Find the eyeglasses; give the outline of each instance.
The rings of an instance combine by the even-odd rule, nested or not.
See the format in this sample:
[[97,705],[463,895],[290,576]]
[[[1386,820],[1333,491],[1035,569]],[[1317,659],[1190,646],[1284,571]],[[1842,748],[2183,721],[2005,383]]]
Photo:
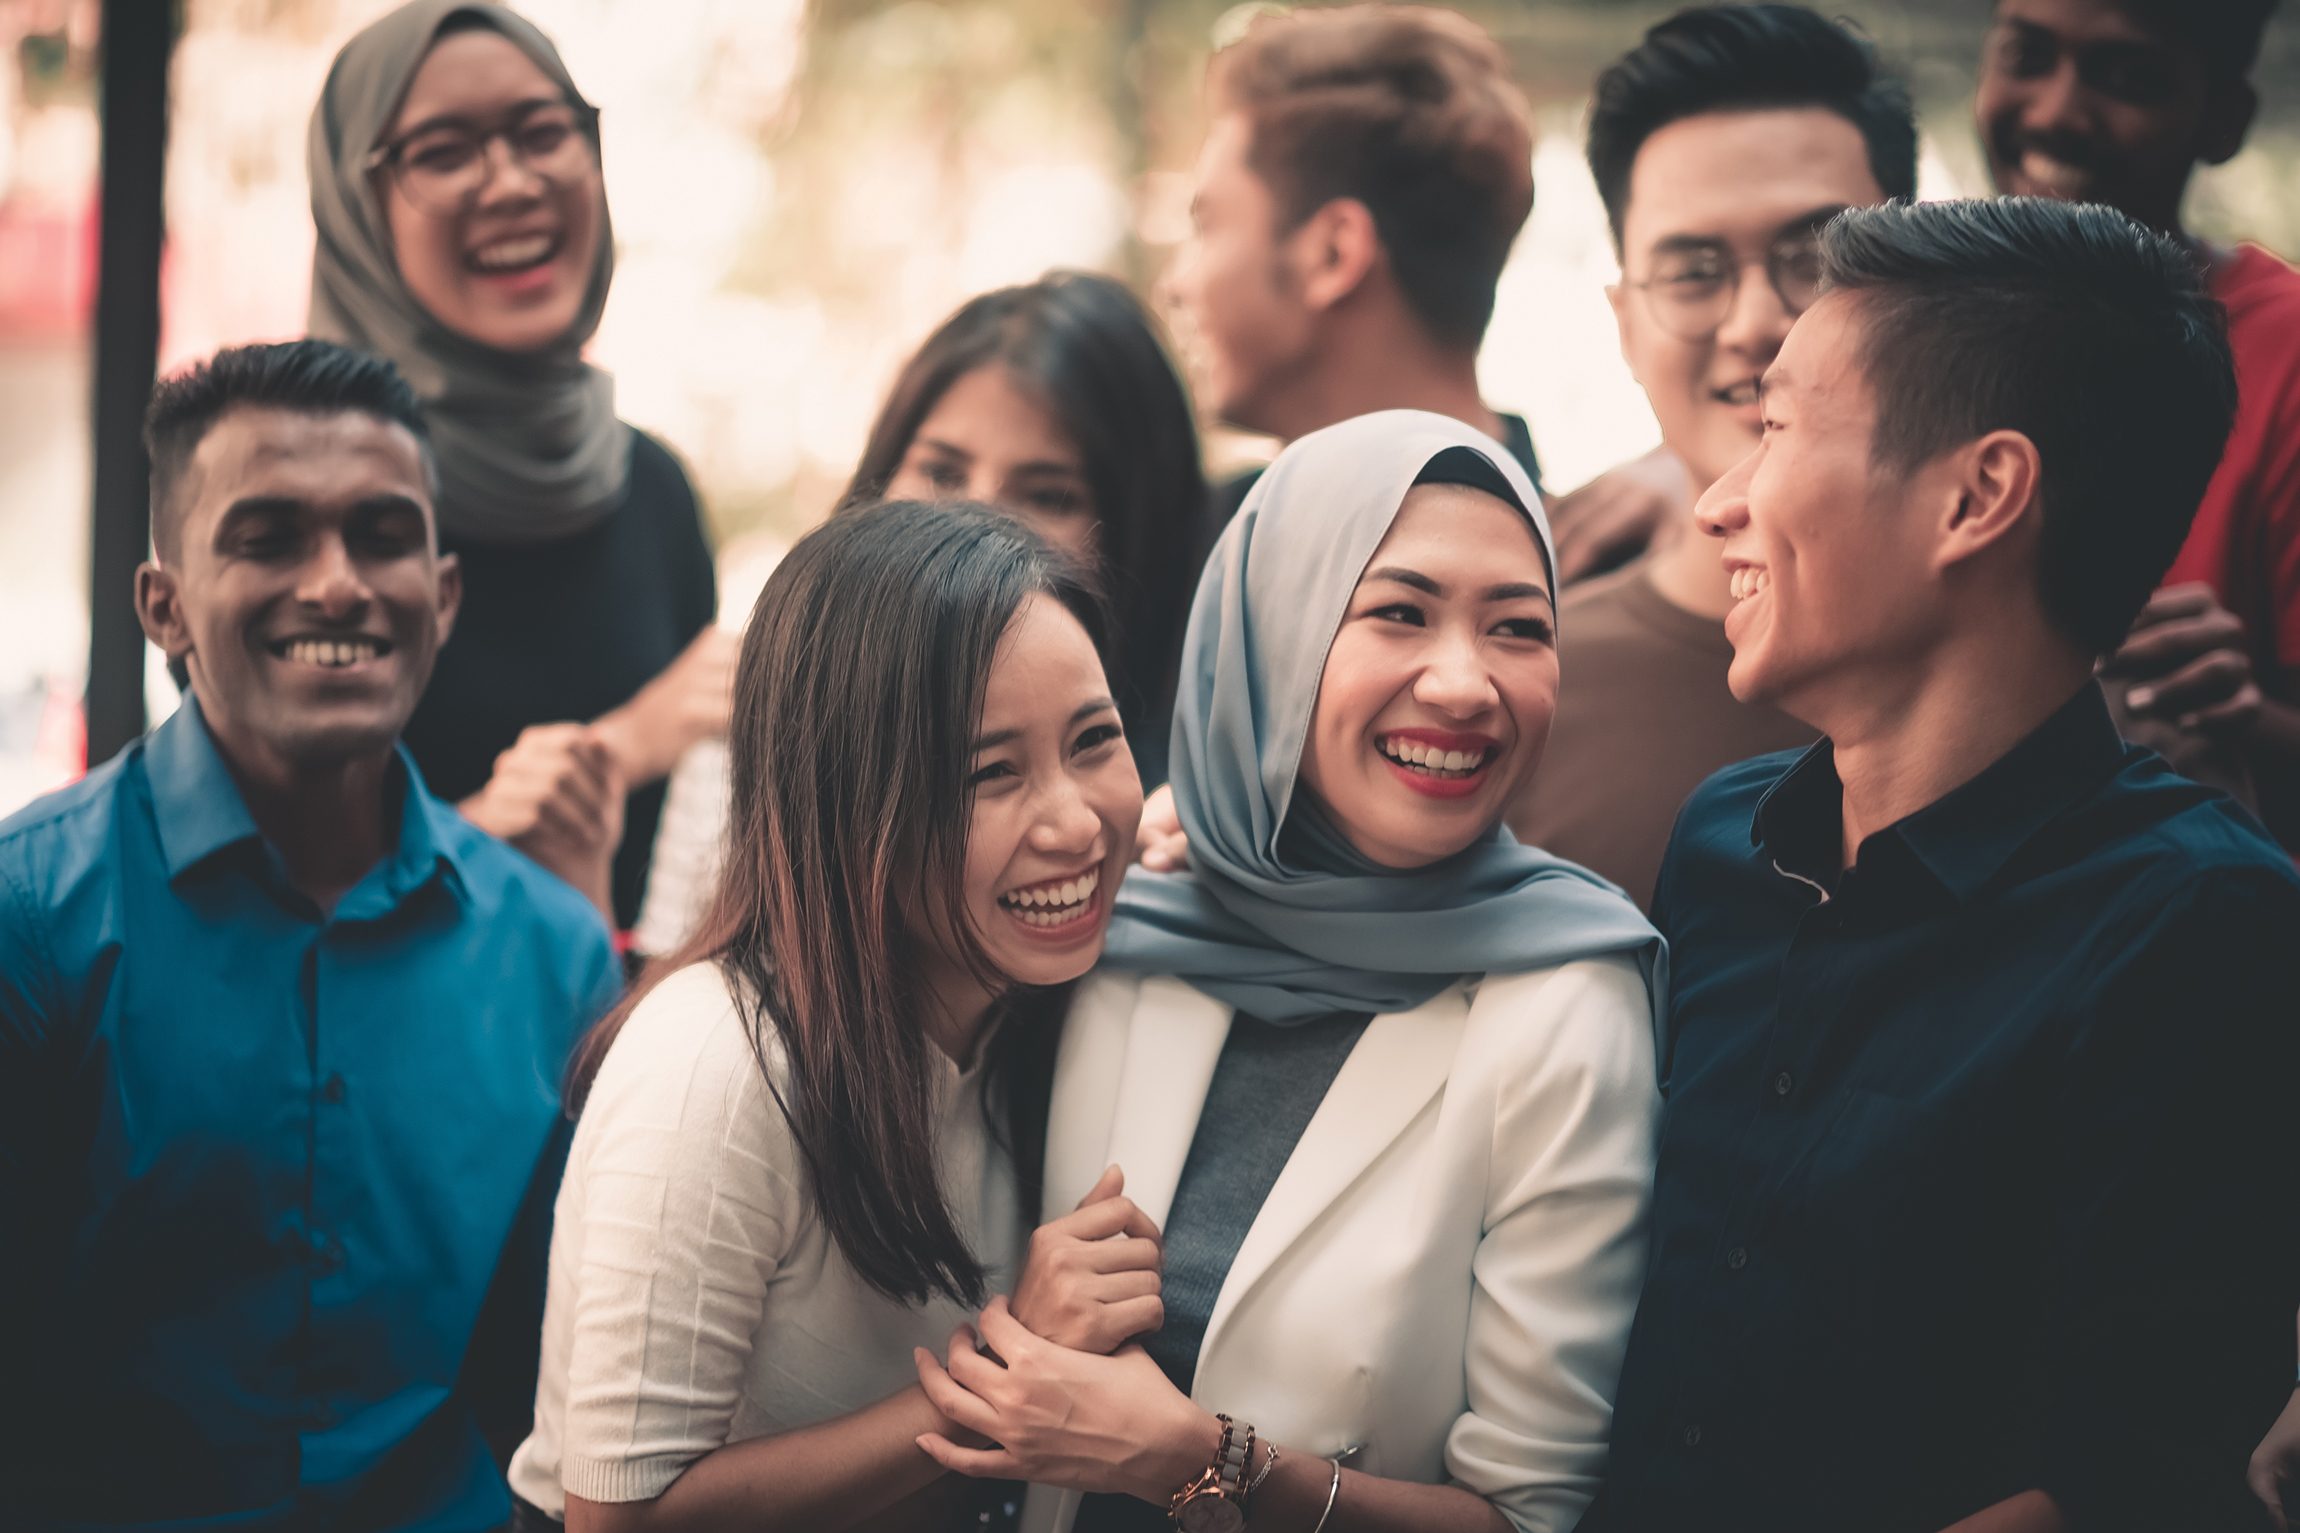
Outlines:
[[508,120],[491,129],[453,120],[431,124],[377,149],[368,158],[367,169],[387,171],[411,203],[426,212],[447,217],[461,212],[473,204],[496,172],[490,145],[501,140],[515,165],[554,188],[575,183],[597,170],[597,107],[534,101],[515,109]]
[[1817,230],[1801,230],[1777,240],[1760,261],[1743,262],[1722,246],[1706,245],[1666,251],[1655,259],[1652,276],[1625,284],[1644,293],[1657,323],[1682,340],[1704,340],[1716,334],[1733,311],[1745,267],[1760,265],[1789,316],[1799,316],[1820,296],[1821,262]]

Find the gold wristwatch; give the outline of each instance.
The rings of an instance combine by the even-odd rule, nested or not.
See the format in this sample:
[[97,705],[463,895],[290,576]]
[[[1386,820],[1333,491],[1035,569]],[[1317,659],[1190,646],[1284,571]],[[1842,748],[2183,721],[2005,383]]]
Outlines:
[[1249,1424],[1240,1431],[1228,1415],[1216,1415],[1222,1433],[1214,1459],[1206,1470],[1176,1493],[1170,1505],[1171,1520],[1180,1533],[1242,1533],[1247,1519],[1248,1486],[1246,1476],[1256,1442],[1254,1428]]

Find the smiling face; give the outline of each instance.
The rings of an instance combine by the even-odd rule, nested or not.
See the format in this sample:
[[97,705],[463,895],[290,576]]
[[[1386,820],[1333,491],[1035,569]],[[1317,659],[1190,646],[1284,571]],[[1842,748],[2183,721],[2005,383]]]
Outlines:
[[1082,455],[1050,411],[1006,366],[992,364],[963,375],[945,391],[920,426],[886,488],[885,498],[928,501],[959,499],[983,502],[1011,512],[1047,541],[1080,558],[1092,558],[1098,522]]
[[1101,953],[1117,888],[1131,855],[1144,796],[1097,653],[1081,624],[1058,601],[1033,595],[1009,622],[986,686],[971,776],[973,799],[964,881],[966,914],[996,971],[1015,982],[1032,985],[1060,984],[1086,973]]
[[[400,275],[414,298],[447,329],[482,344],[512,353],[537,350],[565,336],[581,313],[599,250],[605,211],[603,186],[590,140],[578,133],[573,141],[555,131],[573,118],[559,89],[516,45],[492,30],[469,30],[444,36],[428,52],[385,139],[400,146],[401,171],[377,171]],[[521,164],[498,138],[483,145],[485,179],[461,206],[446,209],[415,194],[427,170],[468,149],[471,137],[508,129],[528,159]]]
[[[1649,398],[1666,444],[1687,466],[1697,484],[1707,485],[1747,454],[1758,438],[1757,380],[1775,357],[1795,317],[1766,273],[1769,258],[1787,274],[1816,225],[1843,208],[1883,202],[1863,137],[1849,120],[1822,108],[1700,114],[1665,125],[1643,142],[1633,163],[1623,221],[1623,285],[1610,289],[1625,360]],[[1713,332],[1687,337],[1688,324],[1673,317],[1695,286],[1729,281],[1737,268],[1738,289]]]
[[1362,575],[1327,656],[1299,778],[1357,850],[1384,867],[1426,866],[1470,845],[1494,826],[1539,764],[1555,709],[1559,674],[1547,570],[1530,524],[1519,512],[1489,494],[1463,486],[1434,484],[1413,487]]
[[1177,313],[1177,331],[1190,358],[1199,396],[1220,419],[1246,430],[1275,431],[1283,416],[1282,397],[1299,376],[1312,352],[1318,316],[1302,299],[1278,225],[1279,208],[1269,186],[1247,163],[1252,143],[1251,119],[1234,111],[1219,118],[1208,133],[1195,173],[1190,230],[1160,281],[1161,292]]
[[1903,511],[1920,482],[1879,471],[1870,462],[1877,406],[1859,359],[1860,313],[1852,294],[1827,295],[1797,324],[1765,378],[1763,439],[1758,449],[1716,482],[1696,506],[1696,522],[1719,540],[1735,603],[1724,622],[1735,652],[1728,683],[1739,700],[1769,702],[1825,731],[1841,697],[1880,672],[1928,653],[1941,620],[1932,521]]
[[241,768],[273,776],[390,750],[415,706],[453,621],[461,587],[455,560],[437,554],[424,460],[416,439],[402,426],[362,413],[311,414],[243,405],[226,412],[201,439],[176,487],[175,553],[139,573],[139,604],[146,631],[172,659],[184,659],[212,734]]
[[2107,0],[2002,0],[1984,50],[1974,109],[1993,181],[2001,193],[2106,203],[2157,229],[2177,230],[2182,195],[2195,163],[2223,163],[2240,149],[2256,102],[2250,86],[2238,80],[2216,86],[2199,52],[2148,31]]

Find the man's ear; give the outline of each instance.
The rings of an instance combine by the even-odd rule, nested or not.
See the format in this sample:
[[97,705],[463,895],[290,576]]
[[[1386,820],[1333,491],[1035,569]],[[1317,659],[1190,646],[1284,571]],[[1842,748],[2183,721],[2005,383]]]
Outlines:
[[437,643],[442,646],[448,641],[459,612],[463,589],[460,561],[456,554],[448,553],[439,556],[437,571],[438,598],[437,613]]
[[2231,160],[2243,147],[2259,105],[2258,92],[2248,80],[2237,80],[2217,91],[2207,108],[2200,134],[2198,158],[2202,164],[2217,166]]
[[140,565],[136,573],[135,600],[140,623],[148,639],[163,651],[171,662],[180,660],[189,654],[193,646],[188,616],[184,611],[176,572],[153,559]]
[[1631,341],[1627,289],[1621,281],[1603,287],[1604,292],[1616,321],[1618,343],[1621,356],[1641,388],[1644,380],[1637,376],[1637,360],[1633,352]]
[[1287,254],[1306,306],[1322,313],[1351,296],[1386,257],[1374,219],[1366,205],[1354,198],[1335,198],[1317,210],[1286,240]]
[[1939,516],[1937,563],[1944,568],[1969,560],[2016,538],[2033,538],[2041,532],[2042,459],[2032,440],[2018,431],[1997,429],[1918,471],[1916,477],[1938,493],[1930,496]]

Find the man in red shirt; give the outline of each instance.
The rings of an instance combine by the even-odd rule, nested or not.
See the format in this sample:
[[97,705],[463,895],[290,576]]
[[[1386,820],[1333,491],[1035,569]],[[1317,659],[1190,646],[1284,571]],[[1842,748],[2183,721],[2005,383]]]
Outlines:
[[2257,246],[2217,249],[2183,231],[2180,204],[2195,166],[2224,163],[2241,149],[2259,100],[2247,78],[2275,0],[1999,0],[1980,71],[1975,114],[1995,185],[2000,192],[2106,203],[2189,244],[2209,272],[2211,293],[2227,307],[2240,393],[2236,426],[2179,557],[2125,647],[2103,671],[2127,734],[2163,751],[2190,775],[2229,786],[2251,799],[2287,849],[2300,850],[2300,274]]

